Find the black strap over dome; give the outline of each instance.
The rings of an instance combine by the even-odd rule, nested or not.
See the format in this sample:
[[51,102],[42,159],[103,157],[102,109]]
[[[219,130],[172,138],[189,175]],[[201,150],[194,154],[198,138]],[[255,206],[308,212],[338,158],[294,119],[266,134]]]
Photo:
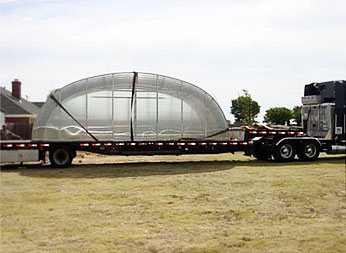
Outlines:
[[98,142],[100,141],[84,127],[70,112],[57,100],[53,94],[50,94],[50,98],[63,110],[80,126],[91,138]]

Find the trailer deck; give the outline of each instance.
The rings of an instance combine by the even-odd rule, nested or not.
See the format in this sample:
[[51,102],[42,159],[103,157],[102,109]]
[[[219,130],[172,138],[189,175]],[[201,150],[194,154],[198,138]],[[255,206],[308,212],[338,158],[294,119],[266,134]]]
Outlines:
[[[85,151],[109,155],[169,155],[198,154],[207,154],[226,153],[243,152],[248,155],[252,154],[251,150],[254,146],[252,140],[257,137],[264,137],[279,138],[299,136],[303,136],[304,132],[300,131],[268,130],[261,129],[257,130],[243,130],[244,140],[226,140],[222,141],[216,140],[189,140],[167,141],[78,141],[36,141],[24,140],[2,141],[0,143],[2,161],[10,161],[8,156],[13,152],[20,157],[19,161],[25,162],[25,157],[29,158],[36,156],[38,160],[44,160],[46,152],[54,154],[56,149],[60,149],[64,153],[59,156],[64,156],[69,153],[68,157],[72,156],[71,161],[76,155],[76,151]],[[19,160],[14,155],[12,160]],[[27,151],[33,151],[29,156]],[[51,163],[54,157],[50,157]],[[55,157],[55,160],[59,160],[59,157]]]

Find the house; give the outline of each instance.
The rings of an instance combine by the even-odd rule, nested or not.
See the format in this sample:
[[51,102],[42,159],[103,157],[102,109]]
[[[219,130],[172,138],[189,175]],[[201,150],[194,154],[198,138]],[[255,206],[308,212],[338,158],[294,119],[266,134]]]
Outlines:
[[0,109],[0,125],[2,126],[5,122],[5,115],[4,111]]
[[33,123],[33,122],[37,115],[40,109],[40,107],[33,103],[21,97],[21,82],[16,78],[12,83],[12,91],[7,91],[4,87],[0,87],[0,100],[1,118],[5,118],[2,123],[6,123],[6,124],[10,123],[27,124]]

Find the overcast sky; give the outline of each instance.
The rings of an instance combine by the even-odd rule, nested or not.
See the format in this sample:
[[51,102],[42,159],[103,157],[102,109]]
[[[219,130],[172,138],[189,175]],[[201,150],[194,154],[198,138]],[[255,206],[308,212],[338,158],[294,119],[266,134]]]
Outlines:
[[0,85],[10,89],[12,79],[17,78],[22,81],[23,95],[27,95],[31,101],[44,101],[50,91],[82,78],[105,73],[128,71],[140,71],[167,75],[190,82],[204,89],[218,101],[228,119],[233,119],[230,114],[230,101],[242,93],[242,89],[247,89],[252,96],[261,106],[260,121],[267,108],[281,106],[291,108],[300,103],[304,84],[321,81],[346,79],[346,1],[342,0],[202,0],[136,0],[97,0],[0,0],[1,5],[0,30]]

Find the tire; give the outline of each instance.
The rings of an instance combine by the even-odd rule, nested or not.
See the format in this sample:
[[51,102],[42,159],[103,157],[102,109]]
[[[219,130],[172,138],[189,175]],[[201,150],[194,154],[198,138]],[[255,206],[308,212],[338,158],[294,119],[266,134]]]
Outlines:
[[65,146],[57,146],[59,147],[54,147],[53,149],[49,151],[49,157],[51,165],[56,168],[65,168],[70,166],[74,157],[74,153],[69,147]]
[[299,160],[304,161],[316,161],[320,153],[319,146],[320,145],[316,142],[312,141],[306,141],[308,142],[303,142],[301,146],[298,150],[298,153],[297,153]]
[[292,141],[284,141],[274,147],[273,156],[275,160],[275,161],[282,162],[290,162],[294,160],[296,153],[296,149]]

